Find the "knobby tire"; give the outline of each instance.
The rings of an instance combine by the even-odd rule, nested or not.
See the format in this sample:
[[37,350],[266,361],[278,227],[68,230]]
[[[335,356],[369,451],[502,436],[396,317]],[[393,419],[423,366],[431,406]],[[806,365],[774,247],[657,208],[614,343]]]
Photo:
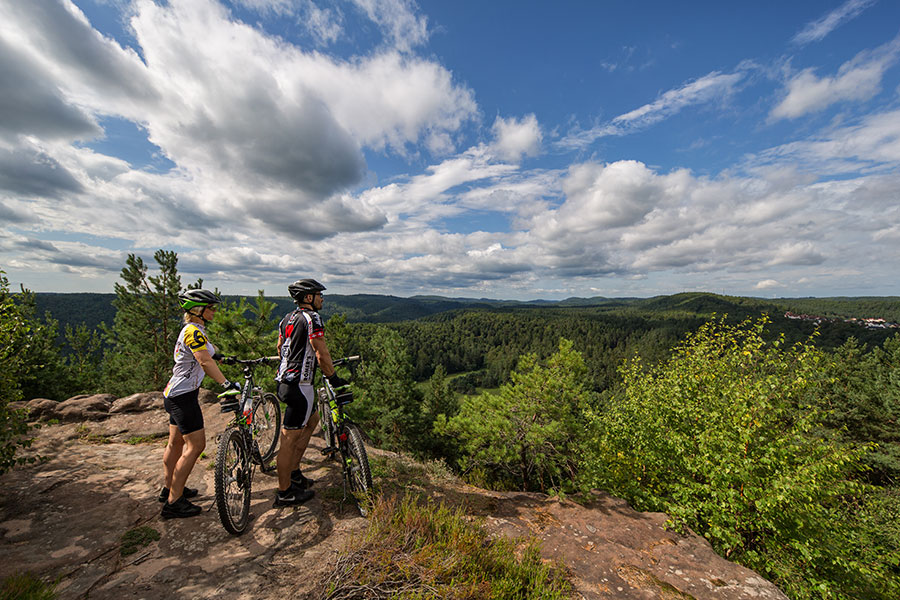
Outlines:
[[320,425],[326,446],[334,448],[336,444],[335,426],[333,421],[332,412],[324,389],[319,389],[319,409]]
[[263,466],[272,459],[276,452],[279,439],[282,419],[280,403],[274,394],[268,393],[262,395],[258,394],[254,397],[252,424],[254,431],[254,437],[258,445],[261,461],[257,463]]
[[365,516],[364,499],[358,496],[366,496],[373,490],[371,471],[361,432],[354,423],[346,423],[342,429],[347,435],[344,451],[344,461],[350,460],[345,464],[349,469],[349,482],[351,490],[360,502],[360,510]]
[[222,434],[217,449],[215,465],[215,499],[219,517],[225,529],[230,533],[236,535],[242,534],[248,525],[251,490],[251,462],[246,455],[242,431],[235,427],[231,427]]

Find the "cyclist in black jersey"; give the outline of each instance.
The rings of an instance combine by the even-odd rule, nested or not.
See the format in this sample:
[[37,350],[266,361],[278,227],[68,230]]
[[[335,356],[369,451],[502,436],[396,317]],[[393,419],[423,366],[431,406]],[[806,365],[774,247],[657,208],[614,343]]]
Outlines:
[[324,336],[324,324],[318,312],[324,303],[322,292],[327,288],[313,279],[301,279],[289,285],[288,290],[298,307],[283,318],[279,326],[278,351],[281,361],[276,376],[278,398],[286,404],[281,441],[277,458],[277,469],[279,483],[275,501],[276,506],[299,504],[312,498],[311,481],[302,475],[299,466],[313,432],[319,420],[315,411],[315,400],[313,382],[317,366],[321,367],[324,375],[335,388],[348,384],[336,374]]

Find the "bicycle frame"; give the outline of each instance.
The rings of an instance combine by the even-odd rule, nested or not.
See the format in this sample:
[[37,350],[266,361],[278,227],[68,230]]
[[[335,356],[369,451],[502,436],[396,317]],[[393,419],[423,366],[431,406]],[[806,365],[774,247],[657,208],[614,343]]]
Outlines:
[[[224,359],[225,364],[242,364],[245,382],[237,412],[218,439],[215,466],[215,488],[216,504],[221,521],[226,530],[233,534],[241,534],[248,524],[250,496],[255,466],[259,465],[263,472],[271,472],[276,468],[266,464],[274,454],[280,430],[280,405],[274,395],[265,393],[254,384],[253,371],[256,366],[277,359],[277,357],[263,357],[258,359],[248,360]],[[270,429],[274,433],[264,449],[260,449],[258,440],[262,439],[256,432]],[[261,409],[254,424],[254,412]],[[254,407],[254,399],[258,396],[260,403]]]
[[[343,407],[347,402],[341,402],[341,395],[337,395],[328,380],[323,378],[323,385],[317,391],[321,425],[328,447],[322,451],[333,458],[336,453],[340,453],[344,496],[341,505],[347,498],[348,484],[353,494],[368,494],[372,488],[371,470],[369,466],[360,428],[345,415]],[[333,360],[333,366],[347,365],[354,373],[354,363],[360,360],[359,355]],[[364,516],[366,512],[364,504],[359,504],[360,511]]]

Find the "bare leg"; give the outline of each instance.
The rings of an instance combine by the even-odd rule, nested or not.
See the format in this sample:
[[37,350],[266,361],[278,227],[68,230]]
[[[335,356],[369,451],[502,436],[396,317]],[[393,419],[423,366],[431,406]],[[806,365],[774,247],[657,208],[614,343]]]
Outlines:
[[164,485],[167,489],[171,489],[173,477],[176,465],[182,454],[184,446],[184,439],[177,427],[173,425],[169,425],[169,438],[164,453],[163,461],[164,465]]
[[296,459],[294,463],[294,468],[300,468],[300,462],[304,455],[312,435],[319,422],[319,418],[317,413],[313,413],[310,418],[306,426],[300,430],[301,434],[297,441],[296,452]]
[[279,485],[279,490],[285,491],[291,486],[290,475],[298,461],[295,457],[297,444],[304,432],[304,429],[282,429],[281,441],[276,461]]
[[179,499],[183,492],[187,479],[197,460],[205,448],[206,441],[205,436],[205,429],[201,429],[188,434],[183,435],[184,443],[184,448],[177,462],[173,473],[172,484],[169,489],[169,502],[171,503]]

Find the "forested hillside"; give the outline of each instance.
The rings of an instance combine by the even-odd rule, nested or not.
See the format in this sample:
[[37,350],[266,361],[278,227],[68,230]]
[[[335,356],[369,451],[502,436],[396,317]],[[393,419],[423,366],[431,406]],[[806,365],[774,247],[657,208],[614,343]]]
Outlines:
[[[900,335],[892,328],[873,329],[842,318],[894,318],[894,299],[765,300],[700,293],[685,293],[644,299],[574,299],[525,303],[422,297],[326,295],[327,339],[333,357],[360,353],[364,360],[353,382],[355,401],[347,409],[376,446],[442,462],[461,476],[482,486],[578,496],[591,488],[608,490],[641,510],[668,512],[676,527],[687,527],[705,536],[722,555],[759,571],[795,598],[898,598],[900,592]],[[138,257],[130,256],[114,295],[10,293],[3,277],[0,304],[4,312],[0,380],[3,393],[3,468],[12,467],[25,425],[20,413],[8,410],[9,401],[41,397],[59,400],[82,392],[109,392],[119,396],[163,387],[171,372],[171,349],[182,315],[173,299],[182,288],[175,252],[158,251],[155,272]],[[276,324],[292,303],[259,295],[255,298],[227,297],[207,329],[222,353],[250,357],[273,353]],[[785,311],[815,315],[840,314],[841,320],[786,318]],[[272,374],[261,368],[257,382],[272,390]],[[71,324],[90,320],[107,323],[103,329]],[[235,366],[221,367],[228,378],[240,379]]]

